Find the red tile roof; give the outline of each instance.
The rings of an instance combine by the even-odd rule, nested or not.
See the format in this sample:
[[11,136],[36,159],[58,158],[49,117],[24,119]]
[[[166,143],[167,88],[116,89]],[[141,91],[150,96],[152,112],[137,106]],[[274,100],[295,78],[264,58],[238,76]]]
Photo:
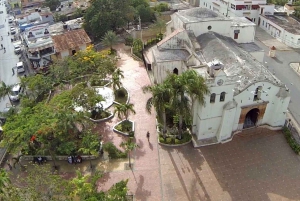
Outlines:
[[84,30],[85,29],[79,29],[75,30],[71,30],[59,35],[52,36],[52,38],[56,52],[60,52],[66,50],[73,49],[83,44],[87,44],[91,42],[91,40],[87,34]]

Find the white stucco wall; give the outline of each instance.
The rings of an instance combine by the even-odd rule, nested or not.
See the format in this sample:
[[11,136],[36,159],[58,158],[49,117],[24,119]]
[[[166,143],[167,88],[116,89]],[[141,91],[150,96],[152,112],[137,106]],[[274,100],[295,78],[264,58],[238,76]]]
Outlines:
[[169,73],[173,73],[173,71],[176,67],[178,70],[178,74],[181,74],[182,72],[187,70],[187,69],[183,61],[166,61],[164,62],[159,62],[154,64],[153,67],[153,71],[155,79],[157,83],[162,83],[165,78],[166,78]]
[[61,57],[63,58],[69,56],[69,51],[67,50],[65,50],[61,52]]
[[[230,28],[229,37],[230,37],[236,41],[236,42],[241,43],[249,43],[254,42],[255,34],[255,26],[231,26]],[[237,30],[240,32],[237,39],[234,39],[234,31]]]
[[[187,30],[192,30],[194,33],[196,37],[204,33],[208,33],[206,32],[211,31],[218,33],[222,35],[228,36],[230,31],[231,20],[227,19],[229,20],[213,21],[203,22],[191,23],[187,24],[186,27]],[[209,31],[208,27],[211,26],[211,28]]]
[[[300,35],[294,34],[287,31],[283,28],[271,21],[262,15],[260,15],[260,19],[261,19],[259,27],[260,27],[264,30],[269,34],[281,42],[285,44],[290,47],[296,48],[300,48]],[[300,30],[300,27],[299,28]]]

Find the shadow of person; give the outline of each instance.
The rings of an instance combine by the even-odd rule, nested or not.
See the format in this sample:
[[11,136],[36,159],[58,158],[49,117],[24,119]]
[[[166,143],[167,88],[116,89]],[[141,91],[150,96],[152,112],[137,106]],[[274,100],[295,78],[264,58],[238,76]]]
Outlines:
[[149,147],[152,151],[153,150],[153,146],[152,143],[149,142]]

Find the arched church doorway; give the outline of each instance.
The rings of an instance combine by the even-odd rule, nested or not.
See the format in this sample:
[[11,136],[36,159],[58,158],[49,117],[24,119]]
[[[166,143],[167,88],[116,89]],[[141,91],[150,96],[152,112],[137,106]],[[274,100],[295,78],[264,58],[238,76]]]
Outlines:
[[259,113],[259,109],[255,108],[254,108],[250,110],[246,115],[243,127],[244,129],[247,128],[254,127],[256,124],[258,119]]
[[173,71],[173,75],[174,74],[178,75],[178,69],[176,67]]

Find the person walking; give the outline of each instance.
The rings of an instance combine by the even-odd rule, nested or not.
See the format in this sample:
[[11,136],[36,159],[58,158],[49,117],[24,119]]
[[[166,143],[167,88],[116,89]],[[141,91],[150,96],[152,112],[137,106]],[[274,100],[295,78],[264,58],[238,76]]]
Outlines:
[[4,48],[4,53],[6,53],[6,48],[4,46],[3,50]]
[[1,40],[2,42],[3,38],[1,35]]
[[150,134],[148,130],[146,136],[148,140],[148,142],[150,142]]
[[1,49],[3,49],[3,44],[1,44]]

